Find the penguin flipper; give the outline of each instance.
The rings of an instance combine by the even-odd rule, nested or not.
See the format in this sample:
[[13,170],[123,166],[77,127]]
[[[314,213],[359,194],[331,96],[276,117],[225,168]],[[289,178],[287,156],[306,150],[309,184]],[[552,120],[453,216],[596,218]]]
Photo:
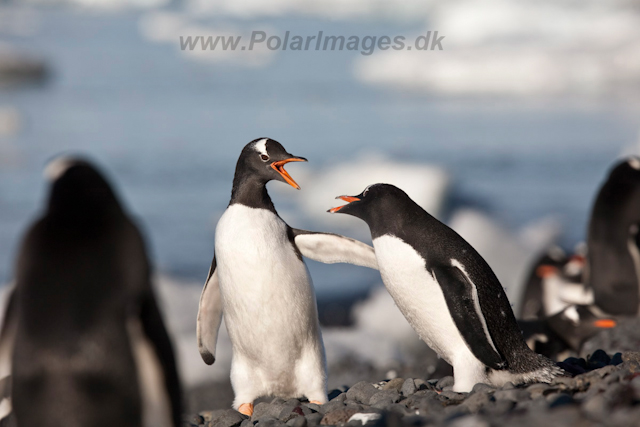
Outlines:
[[218,279],[216,259],[214,255],[211,267],[200,298],[197,322],[197,338],[199,351],[204,362],[209,365],[215,363],[215,354],[217,338],[222,318],[222,302]]
[[160,365],[163,374],[164,386],[169,402],[165,402],[170,405],[172,425],[177,426],[181,425],[182,411],[182,401],[181,386],[178,375],[177,368],[172,345],[156,301],[155,297],[152,292],[148,292],[142,299],[141,309],[140,313],[142,326],[144,334],[148,338],[152,345]]
[[12,410],[11,399],[11,373],[12,367],[11,362],[17,323],[16,314],[15,289],[10,289],[9,293],[0,334],[0,420],[2,420],[10,414]]
[[504,359],[497,351],[494,345],[481,310],[475,286],[459,268],[453,267],[434,267],[432,271],[443,292],[449,310],[458,330],[472,353],[484,364],[494,369],[503,369],[506,365]]
[[329,264],[336,263],[347,263],[379,270],[374,248],[360,241],[336,234],[330,233],[315,232],[297,229],[292,228],[293,242],[303,256],[307,257],[316,261]]

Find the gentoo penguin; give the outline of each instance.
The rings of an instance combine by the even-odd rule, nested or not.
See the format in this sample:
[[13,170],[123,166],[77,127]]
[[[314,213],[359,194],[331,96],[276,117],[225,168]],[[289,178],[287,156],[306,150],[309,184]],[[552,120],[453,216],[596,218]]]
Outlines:
[[10,359],[13,410],[18,426],[82,427],[145,426],[178,426],[181,419],[181,392],[172,347],[150,283],[150,267],[142,236],[127,215],[107,181],[88,161],[77,158],[59,158],[50,163],[45,172],[52,182],[45,213],[28,230],[21,245],[15,269],[15,285],[6,313],[0,345],[0,355]]
[[526,321],[544,318],[545,314],[543,299],[543,276],[547,271],[547,267],[561,268],[567,261],[566,253],[560,247],[552,246],[541,256],[532,265],[526,280],[525,289],[519,311],[521,319]]
[[533,320],[519,320],[518,323],[523,333],[523,337],[531,349],[550,358],[557,360],[562,360],[572,355],[579,353],[583,343],[604,329],[609,329],[617,326],[617,321],[612,318],[607,318],[595,305],[570,305],[554,315]]
[[588,233],[588,240],[586,282],[587,286],[593,289],[595,302],[605,312],[616,315],[638,315],[640,303],[640,252],[638,248],[638,239],[640,220],[640,158],[632,157],[617,164],[611,171],[607,180],[599,191],[592,210]]
[[349,204],[329,210],[358,217],[369,225],[381,275],[384,283],[399,308],[420,337],[454,368],[454,391],[469,392],[476,383],[481,382],[499,386],[507,382],[520,383],[539,381],[547,382],[564,373],[552,361],[531,351],[523,339],[506,295],[499,281],[485,260],[462,237],[430,215],[408,197],[406,193],[394,186],[386,184],[376,184],[368,187],[358,196],[339,196]]
[[233,349],[231,380],[235,395],[233,407],[246,415],[252,415],[254,399],[268,394],[284,398],[305,397],[320,404],[327,402],[325,354],[319,326],[314,288],[302,255],[326,263],[344,262],[374,268],[377,264],[373,248],[363,243],[334,234],[316,233],[291,228],[279,217],[267,192],[266,183],[272,180],[284,181],[299,190],[298,185],[284,169],[284,164],[307,160],[289,154],[279,142],[268,138],[259,138],[244,146],[237,163],[229,205],[216,226],[214,256],[201,297],[197,323],[198,347],[206,364],[214,364],[217,335],[223,313]]

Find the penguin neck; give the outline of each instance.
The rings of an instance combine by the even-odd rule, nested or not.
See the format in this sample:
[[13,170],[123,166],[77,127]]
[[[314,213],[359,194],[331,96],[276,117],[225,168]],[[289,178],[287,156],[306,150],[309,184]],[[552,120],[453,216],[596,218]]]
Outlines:
[[373,239],[386,234],[391,234],[400,237],[426,231],[430,231],[431,227],[428,225],[438,221],[418,205],[410,199],[394,200],[392,204],[382,204],[376,209],[370,211],[366,221],[370,228]]
[[236,174],[233,184],[231,199],[229,205],[232,205],[237,203],[253,208],[266,209],[274,213],[277,213],[266,188],[266,182],[256,177],[244,176]]

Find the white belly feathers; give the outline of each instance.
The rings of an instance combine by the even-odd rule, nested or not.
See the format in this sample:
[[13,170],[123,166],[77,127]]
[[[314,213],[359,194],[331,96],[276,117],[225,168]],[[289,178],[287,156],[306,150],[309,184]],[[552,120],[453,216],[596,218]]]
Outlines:
[[435,351],[452,365],[457,357],[473,357],[457,328],[449,312],[442,290],[436,280],[425,268],[425,261],[412,247],[395,236],[384,235],[373,240],[381,275],[386,287],[397,305],[405,317],[423,340]]

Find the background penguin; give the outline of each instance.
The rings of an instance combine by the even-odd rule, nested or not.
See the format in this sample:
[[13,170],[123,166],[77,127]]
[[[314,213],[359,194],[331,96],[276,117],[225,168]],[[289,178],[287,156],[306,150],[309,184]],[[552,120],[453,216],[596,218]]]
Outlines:
[[6,313],[0,347],[0,356],[10,357],[13,411],[19,426],[83,427],[178,426],[181,418],[180,386],[170,339],[165,329],[150,282],[150,268],[143,240],[137,228],[126,215],[108,183],[92,165],[81,159],[62,158],[51,163],[45,171],[52,183],[47,207],[44,214],[26,233],[18,256],[15,273],[16,284]]
[[607,180],[599,191],[592,210],[588,233],[588,246],[586,280],[587,286],[593,289],[595,302],[605,312],[616,315],[635,315],[639,314],[640,298],[640,252],[638,248],[638,236],[640,221],[640,158],[633,157],[618,164],[612,169]]
[[286,163],[307,160],[289,154],[279,142],[268,138],[259,138],[244,146],[237,163],[229,206],[217,224],[215,239],[215,255],[201,296],[197,330],[199,351],[206,364],[214,364],[216,342],[223,311],[233,350],[231,380],[235,394],[234,408],[247,415],[253,412],[253,400],[263,395],[273,395],[285,398],[306,396],[310,401],[326,403],[326,365],[313,285],[302,256],[326,263],[345,262],[377,269],[377,264],[373,248],[363,243],[334,234],[316,233],[291,228],[279,217],[267,192],[266,185],[269,180],[284,181],[299,190],[298,185],[283,168]]
[[526,321],[544,318],[545,314],[543,299],[543,288],[542,283],[544,274],[546,271],[545,267],[562,268],[568,261],[566,254],[560,247],[554,246],[549,249],[533,263],[526,280],[525,289],[520,308],[519,313],[521,313],[521,319]]
[[523,333],[523,337],[531,349],[547,357],[557,360],[563,360],[570,356],[579,354],[583,343],[603,330],[617,327],[617,320],[604,317],[598,308],[592,305],[572,305],[567,307],[560,312],[552,316],[533,320],[519,320],[518,323]]
[[462,237],[427,213],[398,188],[387,184],[376,184],[366,188],[359,196],[339,196],[349,204],[329,210],[355,216],[362,219],[369,225],[378,262],[383,281],[400,309],[421,338],[454,368],[454,391],[469,392],[478,381],[499,386],[509,381],[516,383],[540,381],[547,382],[564,372],[550,360],[531,351],[523,339],[503,288],[487,263]]

